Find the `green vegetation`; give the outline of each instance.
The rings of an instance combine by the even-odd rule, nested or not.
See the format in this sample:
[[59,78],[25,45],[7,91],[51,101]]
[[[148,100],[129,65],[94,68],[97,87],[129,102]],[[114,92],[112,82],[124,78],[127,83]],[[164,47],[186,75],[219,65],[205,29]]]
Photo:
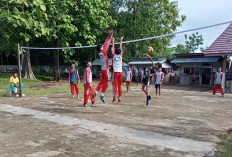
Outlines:
[[221,142],[220,148],[222,152],[220,152],[219,157],[232,157],[232,141],[231,141],[228,139],[229,135],[227,134],[224,134],[217,136],[222,139],[222,144]]
[[199,45],[203,45],[203,40],[204,40],[201,34],[200,36],[198,32],[194,33],[192,33],[193,34],[188,36],[186,33],[185,36],[185,45],[181,44],[178,44],[175,50],[176,53],[178,54],[193,53],[198,49],[200,49],[202,52],[206,50]]
[[[107,36],[108,30],[113,28],[115,31],[116,42],[124,34],[125,40],[129,40],[171,33],[175,31],[181,26],[183,21],[186,19],[185,15],[180,15],[177,1],[163,0],[94,0],[64,0],[60,1],[48,0],[1,0],[0,7],[0,64],[9,64],[9,60],[16,59],[16,45],[19,43],[24,46],[43,47],[59,47],[76,46],[102,44]],[[172,49],[168,47],[171,45],[171,39],[175,36],[171,36],[149,40],[124,45],[124,60],[129,61],[134,57],[141,56],[146,50],[148,46],[152,46],[154,49],[152,56],[172,56]],[[54,76],[55,80],[59,80],[59,59],[62,58],[66,64],[73,62],[77,63],[82,62],[83,66],[85,61],[92,60],[95,56],[97,51],[93,48],[87,48],[89,49],[62,50],[62,53],[56,50],[50,52],[46,51],[30,50],[34,52],[39,52],[36,57],[40,58],[48,53],[53,53]],[[31,66],[30,54],[29,50],[24,52],[25,78],[35,79]]]

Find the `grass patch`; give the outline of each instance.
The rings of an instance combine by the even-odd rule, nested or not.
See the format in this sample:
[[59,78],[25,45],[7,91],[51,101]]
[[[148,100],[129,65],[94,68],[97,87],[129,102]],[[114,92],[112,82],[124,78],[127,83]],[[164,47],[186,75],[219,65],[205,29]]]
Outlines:
[[[65,92],[69,92],[70,94],[70,86],[65,86],[61,84],[61,86],[57,87],[57,86],[53,88],[39,89],[27,88],[23,88],[23,93],[27,96],[31,96],[48,95],[54,93]],[[41,84],[47,81],[49,81],[53,79],[53,77],[51,73],[37,73],[35,75],[37,79],[38,80],[24,79],[22,76],[22,82],[25,84],[23,85],[37,84]],[[5,91],[0,92],[0,97],[3,97],[5,92],[6,87],[7,89],[10,85],[10,84],[9,80],[12,75],[12,73],[0,73],[0,90],[4,90]],[[84,91],[84,87],[83,83],[79,83],[79,91],[82,92]],[[112,88],[112,82],[110,82],[107,92],[111,92]],[[136,83],[131,83],[131,86],[136,86]],[[124,87],[127,85],[123,82],[122,86]],[[98,82],[94,82],[96,88]]]
[[222,134],[218,136],[221,140],[222,138],[222,143],[220,144],[220,148],[221,152],[219,153],[219,157],[232,157],[232,141],[228,140],[229,135],[227,134]]
[[[10,78],[12,75],[12,73],[0,73],[0,89],[4,90],[8,87],[10,86]],[[25,84],[36,84],[43,83],[43,80],[45,80],[47,76],[48,75],[38,75],[38,79],[36,80],[26,79],[22,78],[22,82]]]
[[[70,86],[61,86],[59,87],[50,88],[44,89],[38,89],[24,88],[23,91],[25,95],[33,96],[44,95],[48,95],[54,93],[70,92]],[[80,93],[82,91],[84,91],[84,89],[83,84],[79,84],[79,89]]]

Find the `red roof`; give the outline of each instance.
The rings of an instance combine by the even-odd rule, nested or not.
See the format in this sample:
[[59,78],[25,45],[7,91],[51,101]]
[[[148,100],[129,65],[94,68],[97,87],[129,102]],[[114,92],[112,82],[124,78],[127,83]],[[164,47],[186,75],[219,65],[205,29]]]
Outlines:
[[225,30],[211,45],[205,52],[205,55],[219,55],[232,54],[232,22]]

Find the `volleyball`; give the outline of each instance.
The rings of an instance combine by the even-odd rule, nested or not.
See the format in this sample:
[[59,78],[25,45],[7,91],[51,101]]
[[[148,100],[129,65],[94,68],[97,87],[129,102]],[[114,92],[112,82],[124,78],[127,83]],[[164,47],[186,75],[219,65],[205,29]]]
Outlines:
[[148,53],[152,53],[153,52],[153,48],[152,47],[148,47],[147,51]]

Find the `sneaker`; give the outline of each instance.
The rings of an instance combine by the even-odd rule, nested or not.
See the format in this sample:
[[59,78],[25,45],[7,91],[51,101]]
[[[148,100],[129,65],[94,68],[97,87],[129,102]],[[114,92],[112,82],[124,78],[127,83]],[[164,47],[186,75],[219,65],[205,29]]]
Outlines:
[[22,94],[22,97],[25,97],[25,94]]
[[121,100],[122,99],[118,98],[118,102],[121,102]]
[[19,94],[16,94],[15,97],[19,97]]
[[104,98],[104,96],[100,96],[101,101],[104,103],[105,103]]
[[96,97],[96,93],[93,93],[92,96],[94,99]]
[[96,107],[98,106],[94,103],[96,102],[92,102],[91,108],[92,107]]
[[88,105],[87,104],[83,104],[83,107],[88,107]]

